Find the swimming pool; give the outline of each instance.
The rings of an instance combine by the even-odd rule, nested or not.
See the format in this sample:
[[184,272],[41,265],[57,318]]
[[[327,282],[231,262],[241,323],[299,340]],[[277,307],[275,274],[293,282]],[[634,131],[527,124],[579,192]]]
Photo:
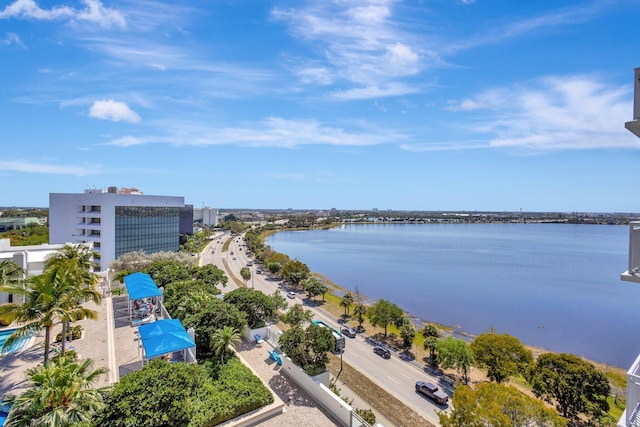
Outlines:
[[6,330],[0,331],[0,354],[5,354],[15,352],[23,349],[27,344],[31,337],[29,336],[23,337],[19,339],[13,344],[2,352],[1,350],[4,344],[8,337],[14,333],[17,330],[15,329]]
[[0,427],[2,427],[5,423],[9,413],[10,409],[10,405],[6,404],[2,404],[1,406],[0,404]]

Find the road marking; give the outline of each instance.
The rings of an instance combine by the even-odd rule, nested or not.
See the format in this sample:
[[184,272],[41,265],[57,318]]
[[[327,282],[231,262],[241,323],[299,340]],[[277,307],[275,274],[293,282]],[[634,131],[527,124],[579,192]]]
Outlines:
[[397,384],[401,384],[400,383],[391,377],[387,376],[388,379]]
[[403,372],[402,371],[398,371],[398,373],[409,379],[411,379],[411,377]]

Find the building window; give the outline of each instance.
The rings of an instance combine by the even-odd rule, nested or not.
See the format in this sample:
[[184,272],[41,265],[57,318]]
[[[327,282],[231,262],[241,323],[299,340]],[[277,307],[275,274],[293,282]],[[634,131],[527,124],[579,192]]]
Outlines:
[[101,222],[100,218],[91,218],[90,223],[93,224],[100,224]]
[[148,254],[165,251],[176,252],[179,248],[179,207],[146,207],[116,206],[115,213],[115,257],[134,251],[144,251]]
[[101,206],[97,205],[92,205],[94,206],[91,206],[89,211],[92,212],[100,212],[101,210]]

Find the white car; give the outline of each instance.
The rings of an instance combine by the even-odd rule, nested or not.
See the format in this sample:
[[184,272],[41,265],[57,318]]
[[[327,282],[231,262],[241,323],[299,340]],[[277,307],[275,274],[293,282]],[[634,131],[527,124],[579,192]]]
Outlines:
[[294,299],[296,297],[296,293],[292,291],[291,291],[287,293],[287,297],[292,298],[290,299]]

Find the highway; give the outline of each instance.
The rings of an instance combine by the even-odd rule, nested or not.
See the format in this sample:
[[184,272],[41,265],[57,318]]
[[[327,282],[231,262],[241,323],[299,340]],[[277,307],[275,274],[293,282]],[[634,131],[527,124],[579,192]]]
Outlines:
[[[402,360],[397,352],[391,351],[392,355],[390,359],[384,359],[372,352],[373,346],[367,343],[364,336],[359,334],[354,338],[345,337],[346,341],[345,349],[343,356],[344,361],[359,371],[424,417],[436,425],[439,425],[437,411],[449,411],[449,405],[438,405],[415,391],[415,382],[419,380],[430,382],[436,385],[450,396],[454,390],[437,378],[429,375],[424,369],[424,365],[416,361]],[[218,234],[207,248],[200,255],[200,265],[213,263],[227,273],[224,263],[225,261],[235,276],[240,278],[240,268],[247,266],[247,262],[252,259],[248,256],[241,237],[236,236],[227,251],[223,252],[221,248],[230,235],[224,234]],[[320,308],[306,304],[304,298],[306,293],[300,291],[294,300],[286,296],[288,289],[279,288],[280,280],[270,279],[268,274],[255,274],[257,268],[266,269],[255,264],[250,267],[252,276],[247,282],[248,287],[257,289],[269,295],[278,289],[291,305],[298,303],[313,311],[316,319],[321,320],[335,329],[341,329],[336,319]],[[226,293],[238,287],[230,277],[227,286],[222,292]]]

